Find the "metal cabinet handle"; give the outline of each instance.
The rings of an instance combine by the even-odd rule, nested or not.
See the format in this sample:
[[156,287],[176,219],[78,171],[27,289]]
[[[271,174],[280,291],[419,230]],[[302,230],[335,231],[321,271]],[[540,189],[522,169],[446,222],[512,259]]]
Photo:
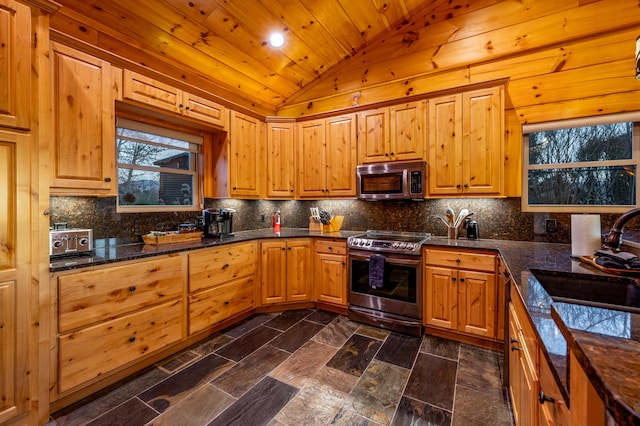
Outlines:
[[546,402],[555,403],[555,399],[549,396],[544,394],[543,390],[540,390],[539,394],[538,395],[538,400],[540,404],[544,404]]

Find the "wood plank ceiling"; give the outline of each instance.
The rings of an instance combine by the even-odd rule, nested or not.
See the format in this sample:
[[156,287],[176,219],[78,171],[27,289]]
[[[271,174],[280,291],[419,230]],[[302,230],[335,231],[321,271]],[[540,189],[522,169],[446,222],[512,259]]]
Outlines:
[[[449,20],[453,11],[462,11],[470,6],[464,1],[454,0],[154,0],[57,0],[62,6],[51,19],[52,38],[69,37],[100,49],[132,63],[153,69],[165,75],[218,95],[222,98],[267,113],[278,109],[331,69],[355,56],[373,42],[379,42],[387,35],[409,25],[414,16],[428,17],[429,22]],[[273,48],[266,42],[273,31],[284,32],[286,44],[279,49]]]

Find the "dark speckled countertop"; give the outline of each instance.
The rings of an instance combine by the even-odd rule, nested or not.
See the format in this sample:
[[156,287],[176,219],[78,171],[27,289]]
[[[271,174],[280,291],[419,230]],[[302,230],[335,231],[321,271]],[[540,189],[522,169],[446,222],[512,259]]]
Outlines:
[[[484,249],[499,252],[516,284],[540,339],[544,343],[541,348],[568,402],[567,379],[567,349],[573,350],[611,415],[620,424],[640,424],[640,318],[640,314],[573,304],[554,302],[531,271],[542,270],[554,273],[572,273],[605,278],[611,277],[590,266],[571,258],[571,245],[565,244],[481,239],[477,241],[462,239],[451,241],[445,237],[434,237],[424,245],[454,248]],[[51,272],[56,272],[197,249],[256,239],[307,237],[343,238],[362,233],[362,231],[343,231],[332,233],[311,232],[305,228],[283,228],[279,234],[275,234],[272,229],[263,229],[237,232],[232,237],[203,239],[203,241],[152,246],[142,244],[110,245],[110,240],[96,240],[93,256],[51,259]]]

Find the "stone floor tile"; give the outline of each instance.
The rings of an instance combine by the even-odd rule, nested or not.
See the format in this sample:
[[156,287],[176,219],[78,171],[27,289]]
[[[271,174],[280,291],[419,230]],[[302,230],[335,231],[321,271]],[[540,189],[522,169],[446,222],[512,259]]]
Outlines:
[[460,355],[458,371],[457,384],[481,391],[502,393],[502,378],[500,368],[498,361],[498,352],[483,348],[475,347],[467,345],[462,345],[460,351]]
[[209,355],[225,345],[230,342],[234,340],[234,338],[228,335],[224,334],[216,334],[203,341],[196,346],[191,349],[203,356]]
[[139,398],[161,413],[188,396],[190,392],[204,384],[214,379],[229,369],[234,363],[226,359],[213,354],[204,358],[140,394]]
[[500,395],[493,393],[486,393],[480,390],[471,389],[464,386],[456,386],[455,407],[453,414],[452,426],[459,426],[475,425],[480,426],[512,426],[514,423],[513,417],[506,398],[504,394]]
[[264,324],[267,326],[281,331],[285,331],[295,324],[300,321],[314,312],[312,309],[300,309],[298,310],[293,310],[284,312],[276,316],[266,323]]
[[445,410],[431,405],[427,403],[403,396],[401,400],[391,425],[396,426],[451,426],[452,416],[451,411]]
[[343,426],[381,426],[382,424],[374,421],[363,416],[353,411],[347,409],[343,406],[336,415],[330,425]]
[[285,424],[290,425],[326,425],[331,422],[342,405],[348,394],[340,392],[329,386],[324,386],[315,384],[311,384],[304,387],[279,413],[276,418]]
[[194,351],[186,350],[188,351],[183,351],[173,356],[162,361],[155,365],[160,369],[170,374],[175,372],[194,362],[197,359],[201,357],[201,355]]
[[357,383],[359,378],[353,375],[337,370],[333,368],[324,366],[311,378],[311,382],[330,387],[340,392],[347,394],[351,392]]
[[333,321],[339,314],[323,310],[317,310],[307,317],[306,316],[306,320],[326,325]]
[[87,424],[89,426],[115,426],[119,425],[136,426],[142,426],[146,424],[159,414],[156,412],[137,398],[132,398],[123,404],[115,408]]
[[354,334],[340,349],[327,364],[328,366],[353,375],[358,377],[362,374],[376,354],[383,342],[363,336]]
[[221,356],[235,361],[239,361],[246,357],[265,344],[281,334],[281,332],[272,328],[264,326],[259,326],[217,350],[215,353]]
[[289,357],[289,353],[268,344],[257,350],[212,381],[211,384],[237,398],[241,396],[262,379],[272,370]]
[[295,352],[299,348],[309,340],[321,330],[323,329],[323,325],[312,322],[306,320],[302,320],[297,323],[279,336],[274,339],[270,344],[291,353]]
[[411,369],[414,363],[416,356],[421,345],[421,339],[418,337],[395,333],[390,333],[375,357],[376,359],[400,366],[407,369]]
[[404,393],[407,396],[436,406],[451,411],[453,407],[453,403],[457,366],[457,362],[447,359],[423,353],[419,353],[415,364],[412,371]]
[[143,391],[155,385],[168,377],[167,373],[153,367],[133,377],[119,383],[114,386],[107,389],[55,413],[51,414],[58,426],[75,426],[84,424],[97,417],[114,408]]
[[319,371],[323,369],[325,365],[338,350],[336,348],[310,340],[286,360],[283,362],[268,375],[290,385],[301,388],[311,379],[315,378]]
[[223,331],[225,335],[235,338],[239,337],[244,334],[269,321],[275,317],[276,315],[268,313],[260,313],[252,316],[238,323]]
[[218,415],[232,404],[236,399],[209,384],[205,384],[192,393],[173,407],[154,419],[152,423],[147,426],[173,426],[177,425],[200,426],[206,425]]
[[409,375],[409,370],[381,361],[373,360],[368,367],[345,402],[345,408],[384,425],[390,425]]
[[320,332],[314,336],[313,340],[325,344],[336,347],[341,347],[351,336],[359,326],[359,324],[350,320],[346,317],[341,315],[337,317]]
[[260,382],[217,417],[213,421],[209,423],[210,426],[247,425],[257,426],[262,425],[267,425],[277,414],[297,393],[299,389],[267,376]]
[[432,354],[457,361],[459,357],[460,343],[450,340],[434,336],[423,336],[420,352]]

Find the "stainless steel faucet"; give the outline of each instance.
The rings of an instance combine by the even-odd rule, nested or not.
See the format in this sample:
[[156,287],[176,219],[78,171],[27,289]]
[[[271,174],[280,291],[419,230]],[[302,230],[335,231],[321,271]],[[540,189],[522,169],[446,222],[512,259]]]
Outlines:
[[628,221],[639,215],[640,215],[640,208],[635,208],[624,213],[616,220],[608,234],[605,238],[603,244],[603,248],[612,250],[619,251],[620,247],[622,243],[622,236],[624,227]]

